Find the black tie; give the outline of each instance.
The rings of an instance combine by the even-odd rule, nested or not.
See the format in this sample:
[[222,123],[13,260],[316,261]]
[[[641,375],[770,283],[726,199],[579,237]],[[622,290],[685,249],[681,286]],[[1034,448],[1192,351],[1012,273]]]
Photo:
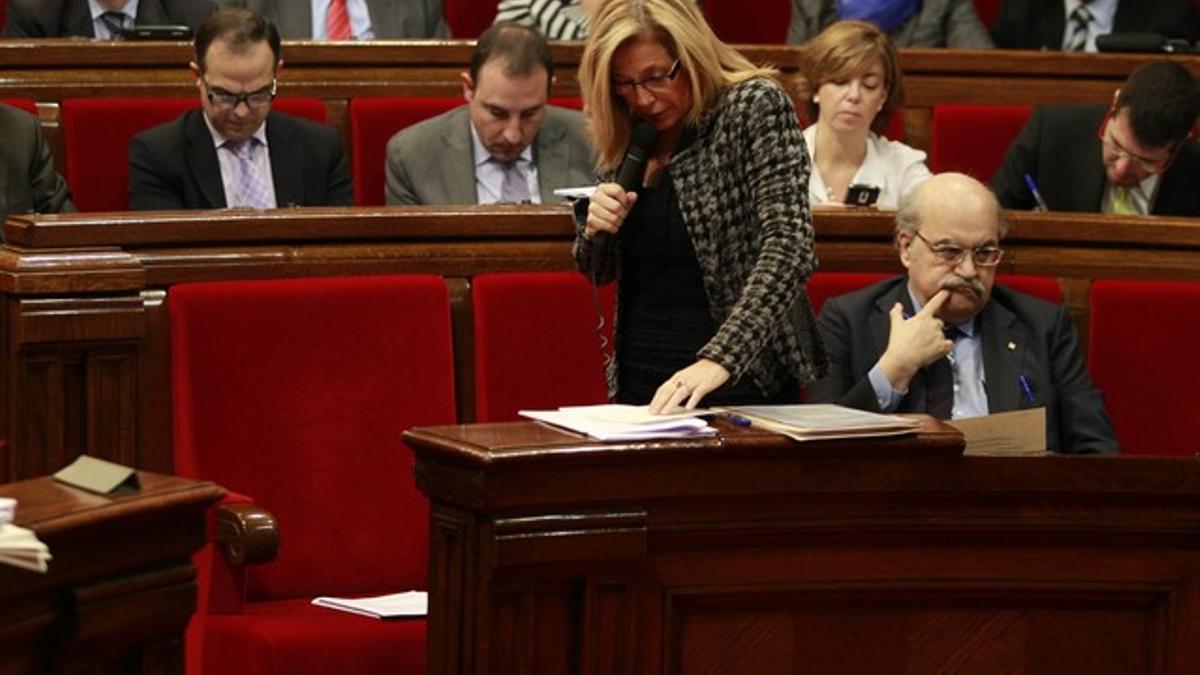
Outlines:
[[[951,419],[954,399],[953,382],[953,373],[950,355],[938,360],[926,367],[927,396],[926,394],[927,413],[939,419]],[[946,338],[954,341],[963,333],[956,327],[945,327],[943,332]]]
[[111,37],[115,39],[121,37],[121,32],[124,27],[126,14],[115,11],[106,11],[100,15],[100,19],[109,32]]

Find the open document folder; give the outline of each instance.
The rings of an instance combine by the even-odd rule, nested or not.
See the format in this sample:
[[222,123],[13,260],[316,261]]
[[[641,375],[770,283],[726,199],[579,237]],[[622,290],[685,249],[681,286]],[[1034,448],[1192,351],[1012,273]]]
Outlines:
[[914,432],[921,422],[915,419],[891,415],[868,412],[832,404],[790,404],[725,407],[718,410],[749,420],[752,425],[786,435],[797,440],[809,440],[869,437],[899,435]]
[[648,406],[635,406],[620,404],[603,404],[588,406],[567,406],[554,410],[521,410],[520,415],[601,440],[636,440],[706,436],[715,434],[716,430],[698,416],[708,411],[692,410],[673,414],[657,415],[649,413]]
[[365,598],[345,598],[322,596],[312,600],[313,605],[380,619],[407,617],[422,617],[427,614],[428,594],[422,591],[410,591],[406,592]]

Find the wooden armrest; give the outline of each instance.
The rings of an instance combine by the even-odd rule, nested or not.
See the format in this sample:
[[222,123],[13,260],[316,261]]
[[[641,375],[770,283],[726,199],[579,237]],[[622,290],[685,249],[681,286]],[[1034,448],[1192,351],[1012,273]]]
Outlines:
[[218,506],[216,510],[216,539],[229,563],[236,566],[264,563],[272,561],[278,553],[279,537],[275,517],[260,506],[250,503],[233,503]]

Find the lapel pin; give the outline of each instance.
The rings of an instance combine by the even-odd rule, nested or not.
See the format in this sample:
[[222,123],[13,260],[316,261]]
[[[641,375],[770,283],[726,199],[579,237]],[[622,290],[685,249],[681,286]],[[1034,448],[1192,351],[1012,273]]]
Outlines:
[[1016,350],[1016,346],[1015,342],[1008,342],[1007,345],[1007,349],[1010,351],[1014,351]]

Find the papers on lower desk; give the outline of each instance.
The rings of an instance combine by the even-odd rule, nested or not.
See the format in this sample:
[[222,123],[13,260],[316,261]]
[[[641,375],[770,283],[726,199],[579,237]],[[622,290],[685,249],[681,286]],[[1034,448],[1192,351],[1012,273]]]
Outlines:
[[589,406],[565,406],[555,410],[522,410],[520,415],[598,439],[615,441],[672,438],[684,438],[713,435],[717,431],[697,415],[707,412],[695,410],[665,415],[650,414],[647,406],[635,406],[620,404],[605,404]]
[[428,594],[417,590],[400,593],[364,598],[342,598],[322,596],[312,600],[313,605],[380,619],[407,617],[421,617],[427,615]]
[[915,419],[863,411],[832,404],[795,404],[791,405],[768,405],[728,407],[719,409],[749,420],[753,425],[786,435],[797,440],[812,440],[900,435],[915,431],[921,422]]
[[0,498],[0,564],[7,564],[37,572],[46,572],[51,556],[45,543],[41,542],[33,531],[13,524],[12,522],[15,513],[16,501],[10,498]]

